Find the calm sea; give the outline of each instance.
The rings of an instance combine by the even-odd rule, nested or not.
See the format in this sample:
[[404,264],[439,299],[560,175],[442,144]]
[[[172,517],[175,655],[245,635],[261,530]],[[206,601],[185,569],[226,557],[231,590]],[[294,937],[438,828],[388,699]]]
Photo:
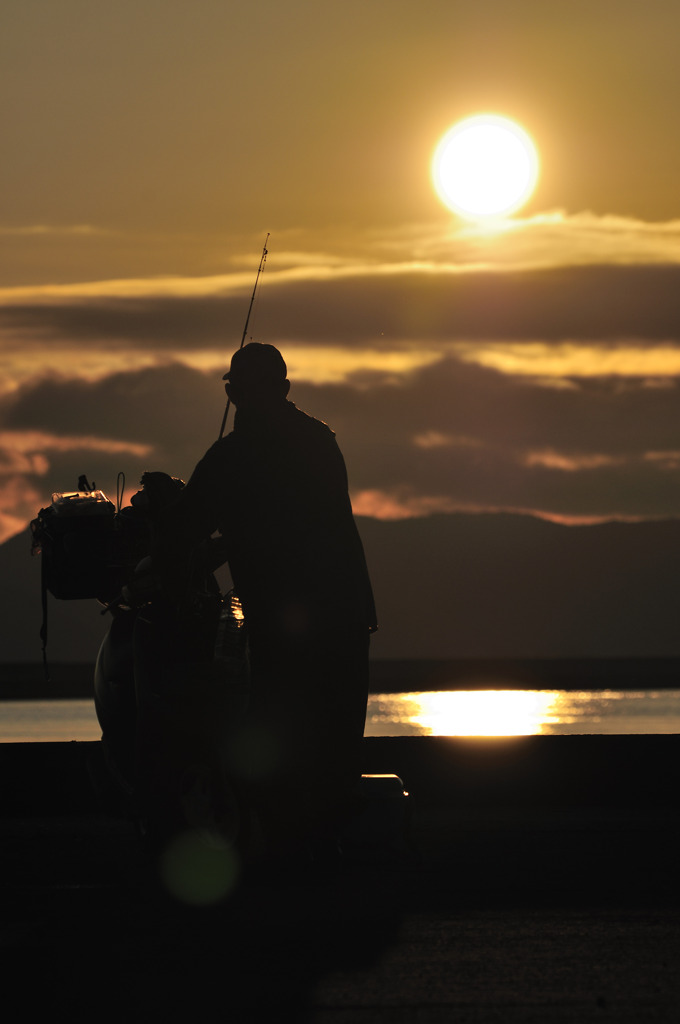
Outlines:
[[[680,734],[680,690],[526,690],[508,690],[438,691],[373,694],[369,699],[366,727],[366,736],[434,735],[439,736],[499,736],[549,734]],[[100,732],[92,700],[70,700],[48,701],[0,701],[0,742],[40,742],[100,739]]]

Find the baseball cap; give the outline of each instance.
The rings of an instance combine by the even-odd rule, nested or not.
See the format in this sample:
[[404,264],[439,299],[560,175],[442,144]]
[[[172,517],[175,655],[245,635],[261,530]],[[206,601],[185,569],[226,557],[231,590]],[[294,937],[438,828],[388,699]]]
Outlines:
[[232,357],[229,371],[223,376],[222,380],[231,380],[235,378],[244,377],[251,379],[268,379],[284,381],[287,377],[287,369],[286,364],[280,352],[273,345],[255,342],[251,342],[235,352]]

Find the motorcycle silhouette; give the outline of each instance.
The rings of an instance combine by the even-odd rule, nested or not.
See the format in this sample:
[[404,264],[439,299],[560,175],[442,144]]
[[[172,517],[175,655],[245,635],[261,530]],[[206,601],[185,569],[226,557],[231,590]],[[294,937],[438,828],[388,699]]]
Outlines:
[[163,473],[145,473],[129,507],[117,507],[82,476],[77,491],[54,494],[52,502],[32,523],[33,550],[42,554],[43,598],[47,592],[60,599],[96,598],[111,620],[99,651],[94,672],[94,700],[107,768],[148,844],[158,846],[184,829],[203,829],[240,848],[247,845],[249,811],[245,794],[248,782],[233,755],[243,747],[250,678],[246,629],[240,602],[233,591],[222,594],[213,571],[224,560],[217,542],[208,540],[196,548],[180,588],[169,594],[150,557],[155,520],[162,508],[182,489],[184,483]]
[[[164,507],[175,499],[185,483],[164,473],[144,473],[140,489],[123,508],[120,482],[116,505],[82,475],[76,491],[55,493],[31,524],[34,553],[41,553],[45,642],[48,593],[63,600],[95,598],[111,621],[99,650],[94,672],[94,700],[105,763],[127,810],[136,823],[145,848],[156,860],[176,842],[193,835],[238,866],[265,860],[277,843],[259,809],[257,741],[248,713],[251,684],[247,628],[240,602],[234,590],[222,593],[214,572],[226,561],[221,539],[208,538],[193,548],[187,565],[158,567],[151,558],[155,527]],[[401,856],[407,846],[408,795],[397,775],[370,775],[357,778],[357,810],[353,820],[330,845],[372,860]],[[296,793],[287,795],[294,820]],[[286,805],[279,809],[279,820],[287,814]]]

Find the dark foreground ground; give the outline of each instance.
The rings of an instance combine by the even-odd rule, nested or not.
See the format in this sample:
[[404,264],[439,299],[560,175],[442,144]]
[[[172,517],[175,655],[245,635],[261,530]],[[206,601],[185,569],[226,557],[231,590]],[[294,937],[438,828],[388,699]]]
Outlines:
[[412,795],[411,847],[403,848],[390,828],[395,808],[389,807],[379,850],[367,847],[341,870],[253,877],[219,904],[203,909],[184,907],[148,880],[134,828],[106,793],[99,743],[0,745],[2,800],[0,822],[3,1004],[24,1012],[49,1010],[56,1019],[275,1021],[431,1024],[442,1022],[676,1022],[680,1017],[680,888],[678,884],[680,736],[583,736],[504,740],[378,739],[366,741],[366,772],[398,771]]

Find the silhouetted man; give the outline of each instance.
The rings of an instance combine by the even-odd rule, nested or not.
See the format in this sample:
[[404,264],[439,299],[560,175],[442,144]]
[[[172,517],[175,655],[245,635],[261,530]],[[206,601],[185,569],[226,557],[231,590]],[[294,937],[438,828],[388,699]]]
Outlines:
[[290,385],[285,362],[276,347],[252,342],[234,354],[224,387],[236,410],[233,431],[214,444],[200,461],[171,515],[184,536],[198,538],[220,530],[236,592],[242,601],[248,632],[252,673],[250,717],[255,773],[259,778],[258,794],[278,834],[303,832],[336,811],[358,781],[360,744],[363,734],[367,699],[369,633],[376,629],[375,609],[363,550],[351,509],[345,464],[332,431],[326,424],[303,413],[287,398]]

